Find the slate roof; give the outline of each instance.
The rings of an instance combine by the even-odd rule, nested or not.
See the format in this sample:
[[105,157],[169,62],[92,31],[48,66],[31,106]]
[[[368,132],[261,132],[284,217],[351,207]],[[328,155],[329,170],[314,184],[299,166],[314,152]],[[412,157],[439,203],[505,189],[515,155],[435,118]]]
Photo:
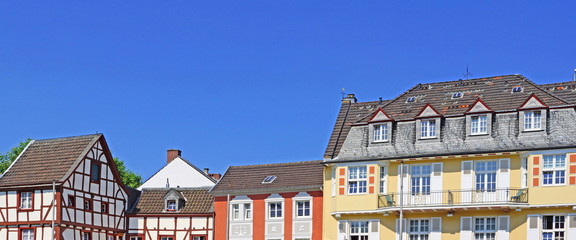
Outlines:
[[[318,190],[322,187],[323,181],[323,169],[322,161],[309,161],[259,165],[237,166],[230,166],[222,178],[210,192],[215,195],[220,195],[238,193],[242,193],[246,194],[264,192],[270,193],[277,192],[305,191]],[[276,178],[272,183],[262,184],[263,180],[269,176],[276,176]]]
[[74,166],[76,161],[83,157],[88,149],[99,139],[103,136],[101,134],[88,135],[60,138],[40,140],[35,140],[31,142],[19,157],[5,173],[0,179],[0,187],[30,185],[52,183],[53,180],[60,181],[67,176],[67,172]]
[[576,103],[576,81],[572,81],[568,82],[561,82],[557,83],[545,84],[540,85],[542,88],[566,100],[571,103]]
[[214,197],[209,193],[207,188],[177,188],[176,190],[180,192],[186,199],[185,205],[178,211],[165,211],[164,197],[172,188],[150,188],[141,190],[139,199],[129,212],[133,214],[209,214],[213,213],[213,207]]
[[[396,122],[407,121],[413,121],[426,105],[430,104],[435,109],[444,117],[461,116],[471,107],[473,103],[480,99],[491,109],[496,112],[515,111],[533,94],[550,107],[557,107],[572,106],[576,101],[576,95],[571,91],[549,91],[550,86],[556,88],[557,84],[538,85],[521,75],[506,75],[484,78],[419,84],[391,100],[379,102],[343,103],[337,118],[336,123],[324,155],[324,159],[334,159],[339,155],[343,145],[349,134],[352,126],[366,124],[376,111],[380,108]],[[576,83],[560,83],[571,90],[576,88]],[[511,93],[514,87],[522,87],[522,92]],[[463,93],[461,98],[452,98],[454,93]],[[410,102],[406,101],[412,96],[416,101]]]

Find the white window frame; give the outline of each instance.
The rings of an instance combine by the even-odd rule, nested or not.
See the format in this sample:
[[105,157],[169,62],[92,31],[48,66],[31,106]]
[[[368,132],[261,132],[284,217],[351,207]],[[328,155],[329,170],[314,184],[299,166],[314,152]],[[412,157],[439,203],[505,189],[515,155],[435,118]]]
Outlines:
[[[354,239],[352,238],[355,237],[359,237],[356,239],[361,240],[367,240],[369,239],[369,235],[370,221],[351,221],[349,222],[349,226],[350,240]],[[365,224],[365,226],[362,225]]]
[[474,116],[470,116],[470,131],[471,135],[484,135],[488,133],[488,121],[489,119],[487,115],[472,115]]
[[[270,219],[282,219],[284,216],[284,206],[283,201],[269,201],[271,202],[267,202],[267,218]],[[272,216],[273,211],[275,214],[275,216]],[[278,217],[278,212],[281,215],[279,216]],[[279,209],[278,207],[279,205]]]
[[[490,240],[487,235],[494,235],[494,240],[498,229],[497,228],[498,223],[497,220],[498,218],[495,216],[484,216],[482,217],[474,217],[472,222],[473,224],[472,228],[474,240]],[[478,224],[479,220],[483,220],[482,221],[481,225],[483,229],[478,229]],[[487,223],[489,219],[493,219],[494,220],[493,225]],[[480,234],[483,235],[482,238],[477,238],[476,234]],[[493,229],[488,229],[488,228],[493,226]]]
[[[566,159],[567,159],[565,154],[555,154],[553,155],[543,155],[542,160],[543,161],[542,168],[542,186],[559,186],[566,185],[567,177],[567,169],[566,165],[567,165]],[[552,183],[545,183],[545,179],[544,172],[552,172]],[[549,157],[552,157],[552,161],[551,166],[546,164]],[[559,165],[559,158],[562,158],[562,165]],[[558,177],[561,171],[563,175],[563,178]],[[562,179],[562,183],[557,182],[558,179]]]
[[[234,200],[230,201],[230,214],[229,219],[231,219],[231,221],[243,221],[252,220],[253,212],[252,201],[247,199],[238,200]],[[237,206],[237,212],[234,210],[235,206]],[[235,216],[235,211],[239,215]],[[245,207],[249,205],[249,209]]]
[[[312,217],[312,203],[311,199],[297,199],[299,200],[294,200],[294,206],[295,210],[294,214],[295,218],[308,218]],[[308,206],[303,206],[302,213],[303,211],[304,215],[301,216],[299,215],[300,209],[299,203],[308,203]],[[308,212],[308,215],[305,214],[306,210],[307,208]]]
[[372,141],[375,142],[385,142],[389,141],[389,132],[390,134],[389,124],[385,123],[383,124],[374,124],[373,127],[373,137]]
[[[542,110],[527,110],[523,112],[524,118],[523,125],[524,123],[524,131],[538,131],[543,129],[542,127],[543,123],[542,118],[546,116],[542,113]],[[535,116],[537,112],[539,116]]]
[[420,130],[421,136],[420,134],[421,139],[426,139],[437,138],[436,131],[438,127],[438,124],[437,119],[433,118],[435,119],[425,119],[421,120]]
[[[421,240],[430,239],[431,227],[431,220],[427,218],[423,218],[425,219],[408,219],[407,224],[408,224],[407,229],[407,234],[408,238],[407,239]],[[418,222],[417,227],[417,231],[413,231],[412,224],[413,221]],[[427,223],[427,231],[422,231],[423,224],[422,224],[425,220]],[[424,238],[423,235],[427,235]]]
[[[552,233],[552,237],[551,240],[552,240],[556,239],[554,235],[554,233],[558,232],[562,232],[564,236],[563,235],[563,239],[567,240],[567,225],[570,223],[567,221],[569,217],[563,214],[544,214],[546,215],[542,215],[541,220],[542,223],[540,231],[540,235],[541,239],[545,240],[549,240],[544,238],[544,234],[547,233]],[[552,229],[544,229],[544,221],[545,217],[552,217],[553,219],[552,225]],[[561,224],[564,226],[561,228],[557,228],[557,224],[556,220],[557,216],[559,218],[563,218],[563,222]]]
[[21,238],[20,240],[35,240],[35,229],[33,228],[25,228],[27,229],[22,229],[20,230]]
[[387,192],[388,173],[388,165],[380,165],[380,175],[379,192],[382,194],[386,194]]
[[[408,164],[410,171],[410,193],[413,195],[430,195],[431,193],[431,186],[432,168],[432,164],[410,164],[409,166]],[[417,186],[418,191],[413,191],[414,187],[414,180],[418,178],[418,188]],[[428,166],[429,170],[428,174],[425,174],[421,172],[425,169],[423,168]],[[415,174],[413,170],[415,168],[420,168],[420,173],[416,174]],[[428,184],[426,185],[422,184],[427,178]]]
[[[498,159],[494,159],[492,160],[483,160],[475,161],[473,162],[474,166],[473,165],[474,173],[474,186],[473,186],[475,191],[491,192],[495,192],[497,187],[498,187]],[[493,181],[494,187],[492,188],[487,187],[489,186],[490,182],[488,182],[488,174],[494,174],[494,183]],[[482,181],[482,188],[478,188],[478,184],[479,184],[478,178],[479,174],[485,175],[484,176],[484,181]],[[495,170],[488,170],[488,163],[495,163]],[[478,165],[478,164],[483,163],[485,164],[485,169],[483,170],[479,170]]]
[[[367,178],[368,180],[367,173],[367,166],[365,165],[363,166],[352,166],[348,167],[348,187],[347,191],[349,195],[366,194],[367,192]],[[351,192],[354,190],[355,188],[355,192]]]
[[166,201],[166,210],[169,211],[176,211],[178,210],[178,206],[177,206],[178,201],[176,200],[171,199]]
[[31,192],[20,192],[20,209],[32,209],[33,207],[33,195],[34,193],[30,191]]

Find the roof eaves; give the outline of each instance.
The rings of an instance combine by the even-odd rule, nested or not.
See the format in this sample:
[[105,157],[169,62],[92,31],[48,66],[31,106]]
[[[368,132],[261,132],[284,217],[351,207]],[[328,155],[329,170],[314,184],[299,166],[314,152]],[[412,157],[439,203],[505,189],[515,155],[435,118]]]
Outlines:
[[20,158],[29,147],[30,146],[35,142],[35,140],[31,140],[28,144],[23,150],[11,164],[4,172],[3,174],[0,174],[0,179],[9,171]]

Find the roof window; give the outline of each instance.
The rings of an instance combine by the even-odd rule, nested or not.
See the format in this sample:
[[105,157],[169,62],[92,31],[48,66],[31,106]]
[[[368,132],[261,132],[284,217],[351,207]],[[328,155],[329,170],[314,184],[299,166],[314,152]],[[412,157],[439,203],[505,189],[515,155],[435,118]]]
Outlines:
[[519,86],[516,86],[518,87],[514,87],[512,90],[512,93],[516,93],[524,91],[523,90],[523,88]]
[[411,97],[407,98],[406,102],[415,102],[416,98],[414,97]]
[[267,176],[262,182],[262,184],[268,184],[273,182],[276,178],[277,177],[273,175],[271,176]]
[[461,92],[457,92],[452,94],[452,99],[458,98],[462,98],[463,94]]

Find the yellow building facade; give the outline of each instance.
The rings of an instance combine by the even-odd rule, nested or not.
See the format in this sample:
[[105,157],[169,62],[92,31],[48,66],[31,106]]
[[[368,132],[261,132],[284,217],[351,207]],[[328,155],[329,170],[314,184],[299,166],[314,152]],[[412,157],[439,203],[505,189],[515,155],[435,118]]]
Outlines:
[[357,102],[352,94],[345,98],[325,155],[324,194],[324,239],[351,240],[395,239],[418,240],[500,240],[517,239],[540,240],[561,240],[576,239],[576,132],[571,127],[576,125],[576,114],[572,98],[548,90],[558,86],[538,85],[519,75],[426,84],[420,84],[390,101]]

